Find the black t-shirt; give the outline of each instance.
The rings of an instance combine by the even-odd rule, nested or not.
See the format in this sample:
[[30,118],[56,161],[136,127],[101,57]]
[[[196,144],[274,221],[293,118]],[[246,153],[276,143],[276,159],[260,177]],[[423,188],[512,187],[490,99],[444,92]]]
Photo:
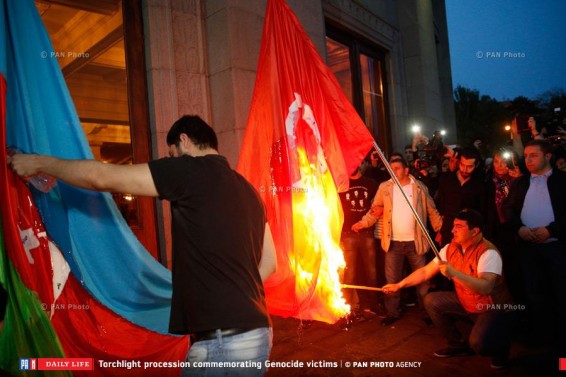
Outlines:
[[149,167],[160,198],[171,201],[173,252],[173,293],[169,329],[171,333],[184,334],[223,328],[253,328],[270,326],[270,321],[267,311],[263,286],[258,269],[261,256],[266,219],[265,211],[262,202],[254,188],[240,175],[232,170],[224,157],[217,155],[207,155],[203,157],[185,156],[175,158],[165,158],[149,162]]
[[451,241],[453,237],[452,231],[454,218],[454,215],[463,209],[467,208],[476,210],[483,214],[485,213],[485,187],[482,179],[474,175],[462,185],[458,179],[457,172],[453,172],[441,175],[437,195],[437,208],[439,212],[443,217],[443,223],[440,231],[442,235],[442,245],[445,245]]
[[[352,225],[361,220],[361,219],[369,210],[378,188],[378,184],[374,179],[363,176],[357,179],[350,179],[349,184],[349,190],[339,194],[344,214],[344,221],[342,231],[342,233],[347,233],[351,231]],[[361,233],[369,233],[373,234],[373,227],[360,230]]]

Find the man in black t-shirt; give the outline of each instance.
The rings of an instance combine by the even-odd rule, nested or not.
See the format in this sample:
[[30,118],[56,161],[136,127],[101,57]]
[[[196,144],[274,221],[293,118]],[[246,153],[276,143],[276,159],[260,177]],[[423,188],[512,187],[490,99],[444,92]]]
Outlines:
[[[343,284],[358,284],[377,287],[376,259],[375,240],[372,227],[359,232],[355,232],[351,230],[353,224],[357,223],[369,210],[378,187],[378,183],[372,179],[361,175],[359,167],[349,179],[349,190],[339,194],[344,214],[344,221],[341,234],[341,247],[343,251],[346,264],[343,280]],[[364,291],[355,291],[347,288],[344,292],[345,299],[351,306],[355,316],[358,309],[376,310],[377,302],[377,294]]]
[[64,160],[48,156],[18,154],[8,159],[15,173],[25,177],[45,173],[81,188],[157,197],[171,201],[173,251],[173,292],[169,331],[178,334],[191,334],[192,345],[186,357],[192,366],[196,362],[248,362],[249,368],[217,368],[207,371],[202,368],[184,368],[183,376],[193,375],[198,376],[211,372],[246,376],[263,374],[272,343],[272,332],[262,282],[276,269],[276,259],[273,241],[262,202],[255,190],[243,177],[229,167],[227,160],[218,154],[218,145],[215,131],[198,116],[183,116],[171,128],[167,136],[170,157],[143,164],[127,165],[104,164],[94,160]]

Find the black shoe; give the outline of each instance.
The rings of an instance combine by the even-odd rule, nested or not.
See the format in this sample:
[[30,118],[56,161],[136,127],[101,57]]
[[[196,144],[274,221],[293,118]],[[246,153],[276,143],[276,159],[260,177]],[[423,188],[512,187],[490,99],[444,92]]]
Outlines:
[[457,356],[466,356],[473,355],[474,351],[470,348],[466,346],[462,346],[464,347],[451,347],[445,348],[438,350],[434,353],[434,356],[443,358],[447,358]]
[[381,320],[381,325],[383,326],[387,326],[391,325],[397,321],[398,319],[398,317],[387,316]]
[[506,367],[508,364],[509,360],[508,356],[495,356],[491,358],[491,365],[490,363],[491,368],[497,369],[501,369]]

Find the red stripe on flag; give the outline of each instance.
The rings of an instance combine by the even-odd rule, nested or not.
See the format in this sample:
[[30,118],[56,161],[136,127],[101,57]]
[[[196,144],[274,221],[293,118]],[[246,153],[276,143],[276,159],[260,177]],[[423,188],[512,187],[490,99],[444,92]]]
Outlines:
[[[175,361],[184,359],[189,345],[187,337],[179,337],[155,333],[132,323],[110,310],[95,299],[71,273],[60,296],[56,302],[44,301],[44,310],[50,311],[51,321],[66,355],[73,360],[82,360],[82,356],[88,355],[98,360],[112,361],[126,359],[134,359],[142,361]],[[18,213],[21,223],[24,216],[28,223],[34,224],[34,230],[43,229],[43,224],[28,187],[10,170],[7,175],[9,184],[0,194],[5,195],[10,199],[10,207],[13,213]],[[77,363],[67,366],[78,367],[72,375],[105,376],[144,376],[148,374],[142,369],[133,369],[129,370],[117,369],[86,368]],[[14,265],[28,267],[29,263],[18,233],[13,238],[9,256],[18,262]],[[47,274],[34,273],[27,277],[31,287],[52,287],[52,280]],[[47,271],[51,270],[48,249],[37,252],[32,250],[34,258],[43,253],[48,257],[39,264],[37,259],[35,268],[41,268]],[[66,359],[43,359],[50,364],[43,363],[45,370],[72,370],[70,369],[54,369],[66,364],[55,363]],[[167,368],[160,371],[160,376],[179,376],[180,368]]]

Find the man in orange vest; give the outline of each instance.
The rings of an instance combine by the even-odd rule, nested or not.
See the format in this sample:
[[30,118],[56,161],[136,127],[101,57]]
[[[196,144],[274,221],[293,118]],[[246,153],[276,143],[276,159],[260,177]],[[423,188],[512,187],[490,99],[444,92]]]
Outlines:
[[[456,214],[452,231],[454,239],[440,251],[440,261],[436,258],[425,266],[417,270],[396,284],[388,284],[383,287],[384,293],[393,293],[403,288],[418,285],[439,273],[454,281],[455,291],[445,292],[432,292],[425,296],[424,305],[434,324],[443,334],[449,343],[448,347],[435,352],[436,357],[448,357],[470,355],[475,353],[492,357],[491,366],[495,368],[503,368],[508,361],[510,342],[508,313],[514,309],[502,275],[502,261],[499,252],[492,243],[483,238],[484,222],[481,213],[470,209],[465,209]],[[464,338],[455,325],[460,318],[474,323],[468,341]]]

